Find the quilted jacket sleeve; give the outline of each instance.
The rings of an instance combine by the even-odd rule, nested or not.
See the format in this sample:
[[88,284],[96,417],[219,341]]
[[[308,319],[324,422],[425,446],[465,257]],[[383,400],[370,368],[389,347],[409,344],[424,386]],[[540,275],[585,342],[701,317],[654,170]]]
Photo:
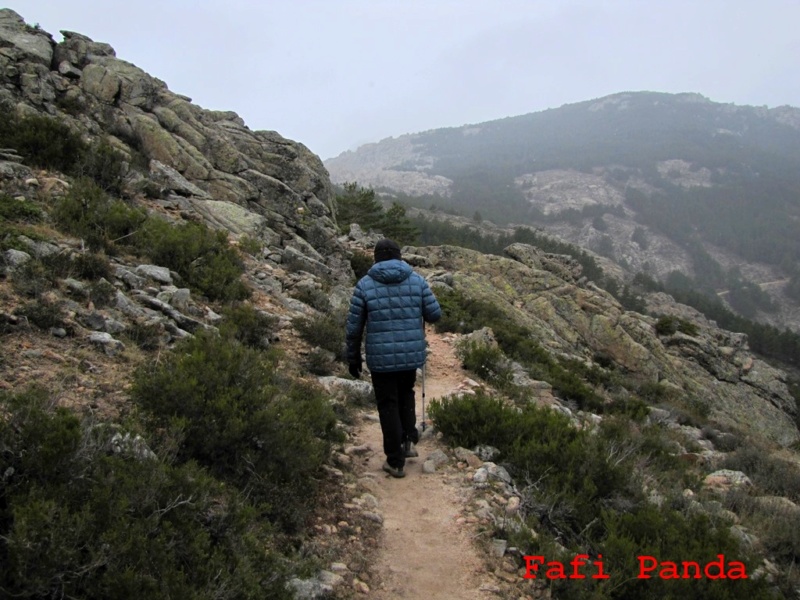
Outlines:
[[423,278],[422,301],[422,309],[424,321],[431,323],[438,321],[441,318],[442,314],[441,308],[439,304],[427,282]]
[[360,281],[356,286],[352,295],[346,323],[346,353],[348,362],[357,362],[361,360],[361,350],[362,338],[367,315],[365,294]]

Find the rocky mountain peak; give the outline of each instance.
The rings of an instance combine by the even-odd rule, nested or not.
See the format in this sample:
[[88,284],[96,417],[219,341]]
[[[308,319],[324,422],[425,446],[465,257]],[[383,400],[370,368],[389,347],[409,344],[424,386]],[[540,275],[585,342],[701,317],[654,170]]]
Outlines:
[[[273,131],[251,131],[235,112],[205,110],[184,96],[171,92],[165,83],[118,57],[111,46],[73,32],[62,32],[65,40],[56,44],[49,33],[27,25],[17,13],[5,8],[0,15],[0,73],[4,74],[0,88],[0,103],[22,114],[41,114],[55,117],[89,140],[104,137],[139,168],[130,167],[121,193],[127,197],[141,196],[144,189],[156,190],[155,203],[169,210],[187,211],[216,226],[226,228],[236,236],[247,234],[266,238],[277,253],[290,246],[341,279],[348,270],[343,247],[336,242],[331,183],[321,160],[303,145],[287,139]],[[245,212],[253,215],[241,219]]]

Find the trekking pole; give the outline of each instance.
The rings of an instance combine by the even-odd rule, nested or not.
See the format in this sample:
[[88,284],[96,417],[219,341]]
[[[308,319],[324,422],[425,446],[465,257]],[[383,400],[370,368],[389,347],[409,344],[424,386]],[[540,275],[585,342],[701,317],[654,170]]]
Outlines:
[[425,381],[426,363],[423,363],[422,370],[422,422],[421,426],[423,433],[426,429],[425,414]]

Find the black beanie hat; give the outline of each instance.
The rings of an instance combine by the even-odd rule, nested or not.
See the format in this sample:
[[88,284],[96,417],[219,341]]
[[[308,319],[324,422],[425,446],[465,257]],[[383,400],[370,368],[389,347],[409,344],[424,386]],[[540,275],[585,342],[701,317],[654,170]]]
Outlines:
[[401,259],[401,250],[397,243],[389,239],[383,239],[376,243],[374,251],[374,259],[376,263],[379,262],[394,259]]

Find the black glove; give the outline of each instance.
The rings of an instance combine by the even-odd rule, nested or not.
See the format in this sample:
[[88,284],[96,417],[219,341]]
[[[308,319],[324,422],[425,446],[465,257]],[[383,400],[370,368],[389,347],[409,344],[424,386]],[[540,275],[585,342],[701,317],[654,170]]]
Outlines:
[[362,369],[362,360],[351,362],[349,364],[349,372],[352,377],[359,379],[361,375]]

